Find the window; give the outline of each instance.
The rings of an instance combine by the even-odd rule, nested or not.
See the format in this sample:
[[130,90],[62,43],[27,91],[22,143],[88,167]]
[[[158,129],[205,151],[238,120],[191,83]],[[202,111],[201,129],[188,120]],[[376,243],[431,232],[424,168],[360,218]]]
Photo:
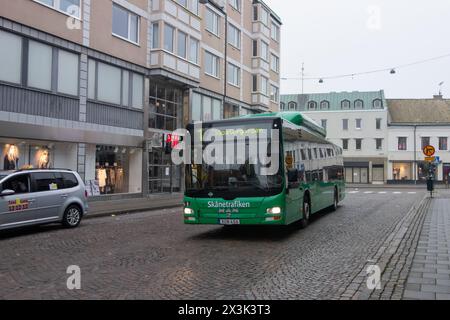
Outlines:
[[73,188],[79,185],[79,183],[77,179],[74,174],[70,173],[61,173],[64,182],[64,186],[66,190],[67,189]]
[[28,69],[28,86],[49,91],[52,89],[52,47],[34,41],[30,41],[29,44]]
[[376,141],[376,150],[382,150],[383,146],[383,139],[379,138],[377,138]]
[[253,92],[257,92],[258,90],[258,80],[257,75],[252,75],[252,82],[253,82],[252,86],[252,90]]
[[421,143],[422,147],[420,148],[424,149],[425,147],[430,145],[430,137],[422,137],[421,139]]
[[362,139],[355,139],[356,145],[356,150],[360,151],[361,149],[362,151]]
[[349,120],[347,119],[343,119],[343,130],[348,130],[349,126]]
[[355,128],[358,130],[361,130],[362,128],[362,119],[356,119],[356,124]]
[[206,30],[218,36],[219,36],[219,15],[218,15],[211,10],[212,9],[207,8],[206,11],[206,15],[205,19],[206,23]]
[[253,43],[253,57],[257,57],[258,55],[258,44],[257,40],[253,40],[252,45]]
[[113,28],[113,34],[120,37],[128,40],[135,43],[139,43],[139,16],[127,10],[120,6],[113,4],[113,16],[112,20]]
[[253,21],[258,21],[258,8],[257,6],[253,6]]
[[448,149],[448,138],[446,137],[439,137],[439,150],[442,151],[447,151]]
[[199,13],[199,1],[197,0],[191,0],[191,10],[194,14],[198,15]]
[[271,85],[270,100],[274,101],[275,102],[279,102],[279,88],[273,85]]
[[241,0],[230,0],[230,5],[235,9],[238,11],[240,11],[241,5]]
[[153,23],[152,26],[152,47],[153,49],[160,48],[160,34],[159,23]]
[[219,58],[216,56],[212,54],[207,51],[205,51],[205,73],[207,74],[218,78],[219,76]]
[[311,110],[316,110],[317,108],[317,103],[315,101],[312,101],[308,102],[308,109]]
[[229,73],[228,82],[231,84],[236,86],[240,86],[240,68],[230,63],[228,65],[228,75]]
[[174,39],[175,29],[171,26],[167,24],[165,24],[164,29],[164,49],[168,51],[173,53],[174,51]]
[[187,35],[184,33],[178,30],[177,52],[178,56],[179,56],[186,59],[187,57]]
[[63,12],[75,17],[79,18],[81,17],[80,0],[37,0],[37,1],[55,9]]
[[261,88],[260,92],[265,95],[267,96],[268,94],[268,80],[267,78],[262,76],[261,79]]
[[261,42],[261,58],[265,60],[265,61],[269,61],[269,46],[266,42],[262,41]]
[[56,173],[50,172],[36,172],[38,173],[33,173],[33,178],[35,181],[35,192],[40,192],[53,191],[65,188],[62,176]]
[[377,130],[381,130],[381,127],[382,119],[378,119],[380,118],[376,119],[376,128]]
[[377,109],[381,109],[383,107],[382,100],[378,99],[375,99],[373,102],[373,108]]
[[195,121],[202,121],[219,120],[223,118],[223,113],[222,104],[220,100],[198,94],[199,93],[193,93],[193,102],[192,119]]
[[277,55],[271,54],[271,67],[272,71],[273,71],[278,73],[279,71],[280,66],[279,57],[275,56]]
[[129,95],[130,85],[130,72],[123,70],[122,73],[122,105],[127,106],[129,106],[129,101],[130,93]]
[[228,43],[239,49],[241,48],[241,34],[240,30],[233,25],[229,23],[228,28]]
[[289,102],[288,107],[289,105],[289,110],[296,110],[297,108],[297,103],[295,102]]
[[351,104],[349,100],[343,100],[341,103],[341,108],[344,109],[350,109],[350,106]]
[[327,120],[326,119],[322,119],[321,121],[321,125],[325,130],[327,127]]
[[120,98],[121,88],[121,70],[116,67],[102,63],[98,63],[98,76],[97,85],[98,91],[97,95],[98,100],[119,105],[121,102]]
[[4,81],[18,84],[21,82],[22,46],[22,38],[7,32],[1,31],[0,29],[0,81]]
[[60,50],[58,52],[58,92],[71,95],[78,95],[79,61],[79,56],[75,54],[66,51]]
[[342,140],[343,144],[342,144],[343,146],[343,150],[348,150],[349,146],[349,139],[344,139]]
[[132,92],[132,106],[133,108],[142,109],[143,107],[143,95],[144,95],[143,91],[144,81],[144,77],[141,75],[134,73],[133,72],[132,81],[133,79]]
[[25,174],[21,174],[23,175],[18,175],[13,177],[9,179],[3,183],[1,189],[4,190],[13,190],[16,194],[20,194],[29,193],[30,191],[30,182],[29,175]]
[[280,28],[274,23],[272,23],[271,34],[272,39],[278,42],[279,42],[280,38]]
[[268,11],[263,8],[261,8],[261,22],[267,26],[269,26],[269,15]]
[[330,108],[330,105],[328,101],[322,101],[320,105],[320,109],[325,110]]
[[401,151],[406,151],[407,149],[407,137],[398,137],[398,150]]
[[199,45],[199,41],[193,38],[190,38],[190,45],[189,60],[194,63],[197,64],[198,64],[198,55]]
[[280,109],[283,110],[287,110],[285,109],[286,107],[284,102],[280,102]]
[[354,108],[357,109],[363,109],[364,107],[364,102],[361,100],[356,100],[354,103]]
[[182,6],[186,8],[188,8],[188,5],[187,0],[177,0],[178,3]]

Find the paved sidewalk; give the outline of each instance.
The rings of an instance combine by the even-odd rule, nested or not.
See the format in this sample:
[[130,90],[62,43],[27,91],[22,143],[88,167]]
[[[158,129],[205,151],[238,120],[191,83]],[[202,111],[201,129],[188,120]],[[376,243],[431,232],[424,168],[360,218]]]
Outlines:
[[183,206],[183,195],[178,193],[174,194],[153,196],[147,198],[125,199],[121,200],[89,201],[89,212],[86,218],[92,218],[113,215],[117,215],[130,213],[178,207]]
[[[367,188],[382,189],[418,189],[425,190],[427,189],[427,185],[422,183],[420,184],[346,184],[347,189],[363,189]],[[447,187],[443,184],[435,184],[435,189],[440,190],[445,190]]]
[[408,299],[433,300],[450,300],[450,193],[446,192],[438,192],[438,195],[433,200],[429,211],[426,217],[420,236],[418,244],[406,285],[403,298]]

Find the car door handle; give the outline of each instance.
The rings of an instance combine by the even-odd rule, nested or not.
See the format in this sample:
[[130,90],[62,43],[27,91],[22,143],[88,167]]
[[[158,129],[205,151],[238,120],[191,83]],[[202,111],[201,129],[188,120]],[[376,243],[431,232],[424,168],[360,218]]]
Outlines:
[[68,196],[68,194],[64,194],[60,196],[63,198],[67,198]]
[[35,199],[32,199],[28,200],[28,204],[29,202],[30,204],[35,202],[37,200]]

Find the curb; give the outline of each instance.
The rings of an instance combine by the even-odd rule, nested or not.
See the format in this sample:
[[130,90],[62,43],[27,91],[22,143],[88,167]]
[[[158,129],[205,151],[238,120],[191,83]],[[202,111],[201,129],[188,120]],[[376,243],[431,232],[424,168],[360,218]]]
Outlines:
[[91,219],[106,217],[109,217],[113,215],[119,216],[124,215],[134,214],[149,211],[153,211],[167,209],[182,207],[182,204],[175,204],[171,205],[164,205],[153,207],[146,207],[131,209],[123,210],[119,210],[103,211],[95,213],[88,214],[83,218],[88,220]]

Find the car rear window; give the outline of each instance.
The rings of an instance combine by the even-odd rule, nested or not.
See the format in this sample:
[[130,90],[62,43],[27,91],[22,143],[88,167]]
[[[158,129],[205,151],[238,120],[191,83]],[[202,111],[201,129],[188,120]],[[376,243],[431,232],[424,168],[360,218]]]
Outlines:
[[70,189],[68,188],[73,188],[79,185],[78,181],[74,174],[72,173],[64,173],[63,171],[62,175],[64,182],[64,184],[65,188]]

